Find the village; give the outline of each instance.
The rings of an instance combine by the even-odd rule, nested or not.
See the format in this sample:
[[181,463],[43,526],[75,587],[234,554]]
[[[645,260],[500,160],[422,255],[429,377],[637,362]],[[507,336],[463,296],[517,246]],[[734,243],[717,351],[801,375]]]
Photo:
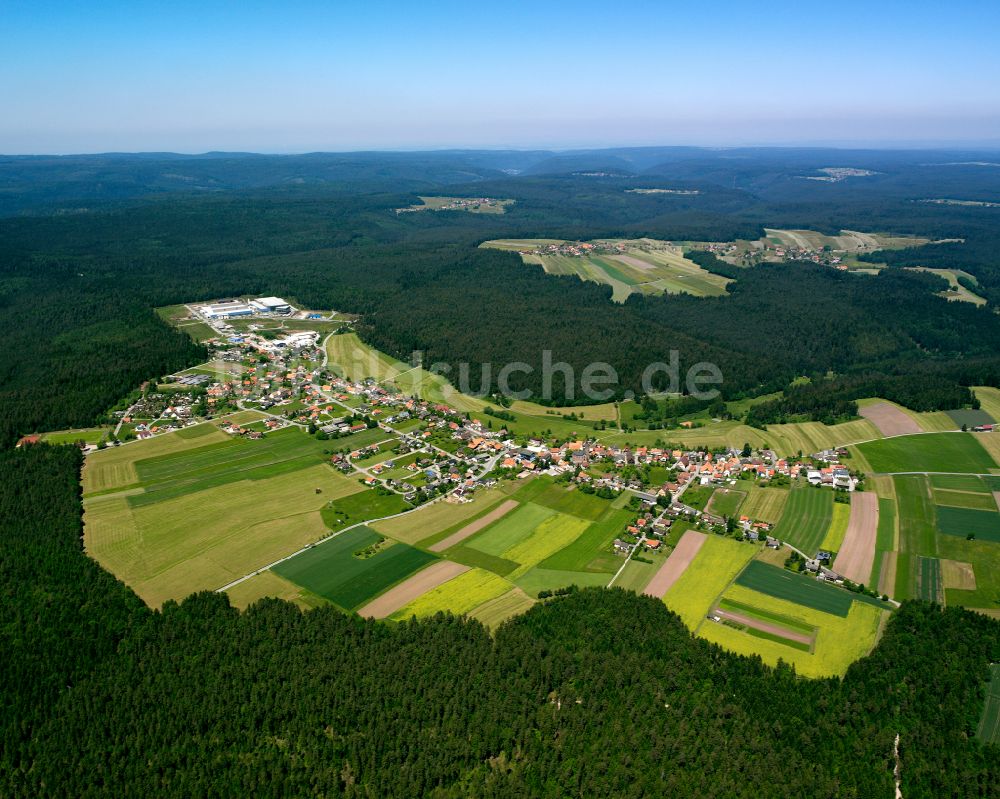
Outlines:
[[[614,551],[627,559],[662,549],[672,531],[694,528],[778,548],[783,544],[771,536],[773,524],[745,515],[726,515],[708,506],[705,490],[728,489],[748,482],[763,486],[793,481],[841,492],[855,491],[859,479],[841,462],[847,450],[824,450],[809,458],[785,459],[771,450],[719,450],[607,444],[591,437],[557,441],[513,435],[487,417],[485,422],[450,406],[404,394],[373,379],[349,380],[326,368],[316,332],[293,333],[282,347],[252,332],[221,338],[211,346],[215,362],[238,367],[235,373],[220,381],[211,374],[176,375],[165,387],[174,387],[170,394],[147,390],[120,419],[133,425],[134,438],[142,439],[235,413],[257,411],[253,421],[224,422],[220,429],[232,436],[261,440],[270,432],[294,425],[328,445],[328,462],[343,474],[355,475],[370,489],[399,494],[415,506],[441,496],[450,503],[469,502],[477,490],[494,486],[501,479],[520,480],[541,474],[611,500],[625,494],[635,515],[613,542]],[[840,577],[829,570],[828,552],[791,563],[835,582]],[[155,415],[154,421],[137,421]]]

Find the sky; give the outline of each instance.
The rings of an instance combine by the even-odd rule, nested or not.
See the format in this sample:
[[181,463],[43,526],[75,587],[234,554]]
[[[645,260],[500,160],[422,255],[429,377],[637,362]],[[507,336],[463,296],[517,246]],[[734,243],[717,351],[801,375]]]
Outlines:
[[501,148],[567,148],[630,145],[832,144],[902,146],[968,144],[1000,146],[1000,1],[745,2],[673,0],[452,2],[448,0],[264,1],[112,0],[0,0],[0,152],[9,154],[132,151],[200,152],[217,150],[285,153],[366,149]]

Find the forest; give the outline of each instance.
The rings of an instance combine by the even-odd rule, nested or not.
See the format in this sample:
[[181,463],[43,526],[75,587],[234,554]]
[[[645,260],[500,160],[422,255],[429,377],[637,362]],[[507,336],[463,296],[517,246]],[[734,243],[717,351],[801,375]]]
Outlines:
[[899,733],[902,792],[908,798],[993,796],[1000,777],[1000,749],[973,738],[989,662],[1000,659],[1000,622],[963,610],[909,602],[894,614],[878,647],[840,679],[802,680],[788,667],[771,668],[693,637],[662,602],[619,590],[587,589],[547,601],[490,635],[478,622],[446,616],[395,625],[363,620],[325,608],[305,613],[279,600],[264,600],[240,614],[223,594],[199,594],[154,612],[81,551],[80,454],[74,448],[41,445],[0,453],[0,679],[6,687],[0,707],[0,795],[12,797],[126,795],[165,796],[603,796],[864,797],[893,795],[894,739]]
[[[43,429],[92,424],[139,382],[198,362],[204,351],[162,323],[151,309],[173,303],[256,292],[286,295],[302,303],[360,314],[358,330],[367,341],[402,359],[418,349],[428,362],[495,366],[521,360],[536,368],[512,386],[547,404],[564,405],[589,401],[556,379],[552,396],[544,396],[539,366],[543,349],[580,372],[588,362],[607,361],[620,375],[615,396],[641,391],[642,370],[678,351],[683,369],[702,360],[718,364],[724,400],[783,390],[798,377],[840,376],[836,397],[782,408],[774,403],[756,412],[757,423],[793,418],[839,419],[865,391],[926,409],[951,407],[967,399],[966,386],[1000,382],[1000,320],[993,310],[933,297],[943,284],[937,276],[896,268],[916,263],[965,269],[978,277],[980,294],[994,300],[1000,284],[1000,234],[993,209],[921,204],[914,199],[964,179],[964,193],[980,197],[998,182],[997,176],[918,166],[921,156],[842,154],[838,157],[880,168],[863,191],[795,179],[834,155],[830,153],[752,152],[738,165],[683,148],[574,155],[573,168],[615,157],[621,173],[601,179],[554,171],[568,164],[539,154],[490,154],[292,159],[206,157],[189,161],[86,159],[77,168],[108,177],[105,186],[128,186],[112,198],[83,196],[66,174],[71,163],[12,159],[0,169],[32,204],[0,219],[0,443]],[[737,269],[707,254],[694,256],[703,267],[735,279],[726,297],[633,296],[621,306],[610,302],[610,288],[524,268],[516,254],[477,249],[487,239],[539,236],[579,239],[626,236],[711,240],[759,236],[765,224],[826,230],[861,227],[954,238],[953,242],[864,255],[891,265],[878,276],[846,274],[807,263]],[[393,209],[413,203],[412,186],[514,198],[516,203],[502,216],[453,212],[396,215]],[[217,191],[199,196],[159,186],[158,170],[184,167],[217,182]],[[666,176],[697,195],[628,194],[628,187],[661,184]],[[273,186],[298,171],[310,178],[302,184]],[[499,171],[514,162],[527,173],[512,177]],[[923,392],[912,375],[937,387]],[[779,174],[774,160],[789,159]]]

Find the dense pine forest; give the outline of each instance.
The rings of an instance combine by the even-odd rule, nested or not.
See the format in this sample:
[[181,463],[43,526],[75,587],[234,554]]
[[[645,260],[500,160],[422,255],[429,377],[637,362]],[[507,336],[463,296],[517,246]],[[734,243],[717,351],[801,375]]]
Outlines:
[[771,669],[692,637],[662,602],[619,591],[589,589],[542,605],[490,635],[477,622],[445,617],[391,626],[323,609],[304,613],[287,603],[265,599],[241,615],[223,595],[200,594],[154,613],[82,552],[78,450],[43,446],[0,453],[0,674],[0,795],[12,797],[126,795],[161,796],[595,796],[868,797],[893,795],[893,739],[899,733],[902,792],[908,798],[995,796],[1000,779],[1000,750],[973,739],[988,663],[1000,659],[1000,623],[966,611],[910,602],[894,615],[874,654],[852,666],[844,680],[801,680],[788,668]]
[[[360,314],[358,330],[368,341],[400,358],[421,350],[426,362],[494,364],[522,361],[536,368],[512,387],[557,405],[588,401],[556,379],[553,396],[542,397],[541,351],[580,370],[591,361],[609,362],[619,373],[618,395],[640,390],[642,370],[677,349],[683,369],[704,360],[722,369],[724,399],[781,391],[797,377],[838,376],[837,390],[763,408],[752,421],[761,424],[798,417],[828,421],[850,412],[853,399],[878,394],[922,409],[955,407],[968,401],[967,385],[1000,384],[1000,318],[994,313],[1000,282],[998,209],[920,204],[919,199],[948,189],[976,200],[998,190],[996,174],[927,165],[930,155],[824,151],[744,151],[738,161],[683,147],[560,156],[525,153],[278,158],[255,157],[26,159],[0,160],[8,218],[0,218],[0,438],[7,445],[25,432],[91,424],[140,381],[198,362],[204,351],[157,319],[152,307],[253,291],[286,295],[304,304]],[[893,266],[934,265],[968,270],[991,305],[979,308],[934,297],[945,282],[936,276],[892,267],[876,277],[843,273],[810,264],[782,264],[740,270],[706,255],[697,258],[708,269],[735,278],[728,297],[633,296],[621,306],[610,301],[610,288],[524,266],[516,254],[476,248],[485,239],[511,237],[639,237],[714,240],[761,236],[764,226],[810,228],[832,233],[844,226],[951,239],[949,243],[865,255]],[[517,201],[504,215],[445,213],[395,214],[423,192],[506,196]],[[799,178],[832,159],[869,164],[879,172],[866,183],[817,184]],[[689,195],[642,195],[627,190],[666,182],[698,193]],[[207,196],[180,191],[163,175],[187,174]],[[608,178],[563,171],[599,166],[610,158]],[[915,374],[934,391],[914,390]],[[502,172],[513,165],[525,173],[514,178]]]

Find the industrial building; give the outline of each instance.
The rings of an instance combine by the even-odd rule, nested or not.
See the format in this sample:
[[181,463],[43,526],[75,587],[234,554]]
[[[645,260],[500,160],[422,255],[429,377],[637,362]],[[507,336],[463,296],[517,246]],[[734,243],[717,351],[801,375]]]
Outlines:
[[291,306],[281,298],[270,296],[249,301],[251,306],[261,312],[274,313],[289,313],[291,310]]
[[240,300],[225,300],[202,306],[198,309],[207,319],[219,319],[240,317],[253,315],[256,311],[244,302]]

